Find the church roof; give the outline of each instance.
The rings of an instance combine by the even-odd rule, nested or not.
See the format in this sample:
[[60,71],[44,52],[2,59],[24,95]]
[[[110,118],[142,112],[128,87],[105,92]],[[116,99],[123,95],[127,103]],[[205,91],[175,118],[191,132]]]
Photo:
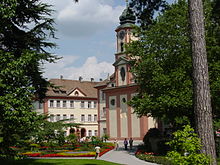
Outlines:
[[[71,97],[70,94],[74,89],[78,89],[78,91],[82,93],[85,97],[92,98],[97,98],[97,91],[94,87],[98,84],[98,82],[84,81],[73,80],[61,79],[52,79],[48,81],[56,87],[49,87],[47,92],[46,95],[47,96],[54,96],[67,97]],[[77,97],[76,95],[75,97]]]

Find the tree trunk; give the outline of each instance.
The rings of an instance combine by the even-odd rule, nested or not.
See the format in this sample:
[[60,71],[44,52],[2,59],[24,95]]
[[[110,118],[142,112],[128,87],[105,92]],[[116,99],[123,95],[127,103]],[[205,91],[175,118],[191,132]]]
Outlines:
[[201,152],[212,157],[214,165],[216,164],[216,156],[214,136],[213,130],[212,115],[210,92],[209,82],[208,69],[206,49],[205,36],[204,20],[202,0],[189,0],[189,5],[190,25],[191,41],[192,53],[193,73],[194,95],[194,109],[196,126],[196,130],[200,139],[202,143],[202,148]]

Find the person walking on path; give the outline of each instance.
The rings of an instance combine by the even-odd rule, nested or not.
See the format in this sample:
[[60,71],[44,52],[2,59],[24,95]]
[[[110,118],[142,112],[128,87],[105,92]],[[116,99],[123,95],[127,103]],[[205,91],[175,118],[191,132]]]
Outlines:
[[117,140],[116,138],[114,142],[115,148],[115,150],[118,150],[119,145]]
[[131,137],[129,141],[130,150],[132,150],[133,144],[133,139]]
[[125,137],[124,144],[125,150],[127,150],[128,142],[126,138]]
[[95,154],[95,159],[99,158],[100,151],[100,147],[98,146],[95,147],[96,156]]

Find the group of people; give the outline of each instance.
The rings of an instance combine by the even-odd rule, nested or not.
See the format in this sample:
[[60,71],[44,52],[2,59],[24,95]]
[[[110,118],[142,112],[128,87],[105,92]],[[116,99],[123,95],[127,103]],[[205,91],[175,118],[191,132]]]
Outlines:
[[131,137],[128,141],[127,138],[124,139],[124,146],[126,151],[128,148],[128,142],[129,144],[130,150],[132,150],[133,144],[133,139]]
[[[128,141],[127,138],[125,138],[124,141],[124,147],[126,151],[128,148],[128,143],[131,151],[133,147],[133,140],[131,137]],[[115,143],[115,150],[118,150],[119,146],[118,142],[115,138],[114,145]]]

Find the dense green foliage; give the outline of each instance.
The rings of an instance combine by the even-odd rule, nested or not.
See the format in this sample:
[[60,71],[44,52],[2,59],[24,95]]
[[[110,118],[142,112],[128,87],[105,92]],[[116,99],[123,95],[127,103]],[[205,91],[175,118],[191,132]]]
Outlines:
[[[53,48],[56,44],[45,41],[50,37],[54,38],[54,32],[55,30],[53,26],[54,21],[50,16],[52,12],[49,5],[43,3],[38,0],[21,0],[16,2],[15,0],[4,0],[4,3],[1,5],[10,6],[10,12],[7,10],[1,10],[0,14],[0,20],[1,24],[0,29],[0,50],[4,53],[9,52],[14,56],[14,60],[17,60],[27,53],[33,54],[31,61],[28,63],[26,63],[26,72],[24,73],[30,81],[30,82],[33,87],[39,98],[43,98],[47,89],[48,82],[42,77],[42,72],[40,66],[44,61],[52,62],[57,58],[48,52],[49,48]],[[10,84],[10,82],[7,83]]]
[[[173,164],[169,158],[164,156],[147,155],[145,155],[147,154],[139,154],[135,156],[140,159],[145,161],[159,164],[166,165],[173,165]],[[218,165],[220,164],[220,159],[218,159]]]
[[151,114],[153,117],[160,118],[167,118],[171,121],[175,120],[177,115],[183,117],[187,115],[188,117],[192,116],[192,102],[191,61],[187,24],[187,5],[185,1],[180,1],[179,3],[173,5],[160,16],[157,17],[155,25],[151,25],[147,31],[140,31],[140,40],[132,43],[128,50],[133,55],[138,58],[133,65],[133,72],[140,86],[139,94],[131,100],[131,105],[135,107],[135,111],[139,116]]
[[0,143],[0,155],[8,157],[11,153],[10,146],[16,145],[21,140],[25,138],[33,129],[37,120],[41,118],[32,110],[32,106],[33,98],[37,96],[40,99],[44,98],[48,83],[42,76],[41,66],[45,61],[54,62],[57,58],[46,51],[53,47],[56,45],[47,41],[49,37],[55,38],[54,37],[53,19],[49,17],[52,11],[49,5],[45,4],[38,0],[2,0],[0,6],[0,64],[0,111],[1,109],[0,118],[0,136],[2,140]]
[[64,144],[66,138],[65,137],[65,130],[66,128],[79,127],[80,124],[71,122],[68,119],[64,120],[60,120],[55,122],[50,122],[47,120],[47,116],[41,116],[41,119],[35,122],[35,126],[32,130],[32,131],[29,135],[30,138],[31,136],[32,142],[40,144],[44,142],[45,142],[51,145],[51,146],[55,145],[59,145],[60,146]]
[[137,154],[136,157],[140,159],[148,162],[160,164],[165,165],[172,165],[171,161],[166,157],[164,156],[155,156],[143,154]]
[[105,142],[109,139],[109,135],[108,134],[104,134],[102,137],[103,141],[105,141]]
[[[186,0],[180,0],[170,6],[162,15],[159,15],[155,20],[155,24],[148,26],[148,30],[144,30],[138,29],[139,40],[131,43],[127,49],[129,53],[131,53],[136,60],[132,61],[133,72],[140,87],[139,94],[133,98],[130,104],[135,108],[135,112],[140,116],[145,115],[150,115],[156,118],[164,119],[178,128],[180,123],[193,123],[194,120],[192,100],[193,95],[192,76],[192,69],[191,52],[189,36],[188,21],[188,8]],[[219,114],[219,98],[220,85],[219,80],[220,74],[219,70],[220,66],[220,49],[219,38],[217,38],[219,31],[219,26],[215,20],[211,18],[213,9],[210,1],[206,1],[205,9],[206,17],[206,35],[210,77],[210,81],[212,98],[212,104],[215,116],[217,118]]]
[[0,59],[1,63],[0,68],[0,86],[1,90],[0,99],[0,107],[1,111],[0,116],[0,136],[3,138],[0,144],[1,154],[6,154],[7,156],[10,152],[10,146],[15,145],[21,139],[28,135],[32,130],[34,126],[35,121],[39,119],[35,112],[31,111],[32,109],[32,100],[34,89],[31,85],[29,78],[25,76],[26,69],[26,65],[32,60],[33,54],[26,53],[21,57],[19,59],[15,60],[14,56],[9,53],[4,53],[0,50]]
[[210,163],[210,159],[206,156],[203,154],[198,153],[201,148],[201,141],[198,137],[196,133],[194,133],[194,129],[192,129],[189,125],[185,125],[183,130],[179,130],[173,133],[174,137],[173,138],[168,144],[171,148],[171,150],[167,155],[173,163],[173,164],[178,165],[209,165]]
[[139,23],[141,24],[141,27],[146,28],[147,26],[155,23],[154,18],[155,13],[163,11],[167,6],[166,0],[131,0],[130,5],[133,9],[135,12],[138,22]]

